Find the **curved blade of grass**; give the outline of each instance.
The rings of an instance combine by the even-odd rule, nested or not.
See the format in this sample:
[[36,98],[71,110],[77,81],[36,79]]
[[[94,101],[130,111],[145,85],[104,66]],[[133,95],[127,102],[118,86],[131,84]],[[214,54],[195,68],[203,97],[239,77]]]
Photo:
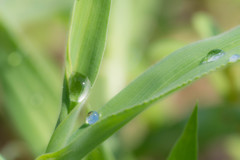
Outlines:
[[[44,152],[56,123],[57,114],[59,111],[59,93],[61,81],[60,78],[60,71],[52,60],[42,50],[42,48],[35,44],[31,36],[30,36],[24,32],[25,27],[38,21],[51,16],[56,13],[62,12],[70,7],[73,1],[73,0],[66,1],[64,0],[44,0],[40,1],[36,0],[24,0],[20,2],[15,0],[11,1],[0,0],[0,47],[1,59],[0,72],[1,70],[0,81],[4,87],[2,87],[5,106],[5,110],[20,134],[28,144],[30,148],[36,156]],[[8,56],[16,52],[22,59],[22,65],[16,67],[12,67],[8,63]],[[33,103],[41,102],[38,104],[33,104]]]
[[84,102],[72,109],[69,102],[68,85],[68,80],[71,74],[72,73],[76,72],[80,73],[88,78],[92,84],[94,83],[99,67],[102,58],[105,45],[107,29],[108,22],[111,3],[111,0],[100,0],[96,1],[92,0],[76,0],[74,6],[72,17],[71,27],[70,32],[67,51],[66,68],[66,74],[64,78],[63,96],[62,103],[62,108],[60,116],[59,123],[48,145],[47,152],[55,151],[65,146],[68,140],[71,135],[74,128],[75,122],[82,106],[83,106]]
[[173,148],[169,156],[168,160],[197,160],[198,148],[198,109],[197,104],[193,112],[192,113],[191,117],[190,117],[182,134]]
[[[26,141],[33,152],[37,155],[43,153],[47,145],[54,127],[55,120],[57,117],[56,113],[58,104],[56,99],[50,94],[46,90],[46,86],[42,85],[37,77],[33,77],[34,73],[29,68],[29,70],[22,66],[17,69],[10,71],[6,73],[1,72],[0,81],[3,86],[4,94],[4,98],[6,101],[6,110],[11,118],[11,122],[15,123],[15,126],[20,134]],[[36,135],[38,137],[36,140]]]
[[[206,74],[219,68],[227,64],[230,56],[240,52],[240,26],[230,31],[215,37],[194,43],[187,46],[174,52],[153,66],[131,83],[117,95],[99,110],[101,117],[99,121],[90,126],[82,126],[72,137],[68,146],[56,152],[43,155],[38,158],[39,160],[51,158],[62,159],[76,159],[76,157],[81,158],[123,126],[137,115],[147,108],[150,104],[183,87]],[[226,55],[214,62],[200,65],[201,60],[206,56],[209,51],[218,48],[224,50]]]
[[69,36],[67,52],[67,65],[66,63],[67,71],[67,75],[68,79],[72,72],[76,72],[80,73],[88,78],[93,85],[101,62],[106,41],[106,37],[108,21],[111,2],[111,0],[100,0],[96,1],[92,0],[75,0],[74,8],[73,11],[70,31]]
[[104,143],[100,145],[86,156],[85,155],[84,160],[115,160],[115,158],[112,153],[112,152],[109,151],[105,143]]
[[[49,67],[49,62],[44,58],[38,58],[36,63],[32,57],[36,52],[32,51],[28,51],[28,47],[22,46],[18,40],[23,41],[29,41],[28,37],[18,37],[14,34],[16,37],[12,37],[10,33],[15,33],[9,28],[3,27],[3,22],[0,22],[0,79],[2,94],[4,102],[4,110],[11,120],[10,121],[17,129],[18,133],[27,143],[29,147],[33,152],[36,155],[43,153],[47,145],[54,127],[57,116],[57,112],[59,111],[59,99],[60,83],[58,73],[54,68]],[[10,61],[9,58],[12,55],[16,56],[19,60],[17,65]],[[39,63],[44,63],[44,66],[50,68],[47,71],[38,66]],[[51,74],[52,79],[47,74]],[[43,55],[42,52],[39,56]]]
[[[198,134],[199,144],[200,150],[204,148],[211,143],[216,139],[238,132],[238,125],[240,122],[240,112],[239,103],[233,105],[233,104],[226,103],[226,104],[204,107],[198,110],[198,128],[199,126]],[[176,123],[172,124],[166,124],[158,128],[150,129],[144,140],[134,152],[138,157],[143,156],[151,155],[155,155],[155,156],[159,155],[159,150],[161,150],[161,155],[164,157],[168,156],[172,146],[174,145],[181,132],[182,129],[188,120],[184,118],[184,119]],[[230,117],[232,118],[225,118]]]

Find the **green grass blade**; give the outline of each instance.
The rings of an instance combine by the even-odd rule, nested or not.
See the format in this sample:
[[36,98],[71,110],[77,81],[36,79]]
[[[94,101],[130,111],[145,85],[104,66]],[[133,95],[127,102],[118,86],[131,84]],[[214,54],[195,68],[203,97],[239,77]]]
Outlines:
[[[37,67],[32,58],[32,55],[36,52],[28,52],[28,49],[23,46],[15,39],[18,39],[16,34],[16,38],[10,36],[11,29],[2,27],[3,22],[0,22],[0,50],[1,54],[0,77],[0,81],[2,88],[4,104],[4,110],[10,118],[10,122],[16,127],[18,132],[28,145],[35,155],[38,155],[44,152],[52,133],[59,109],[59,101],[60,81],[54,69],[48,68],[47,72]],[[9,58],[12,54],[16,56],[20,59],[17,63],[10,61]],[[49,66],[47,60],[38,57],[38,64],[41,63],[47,64],[44,66]],[[52,75],[54,81],[48,81],[48,74]],[[31,41],[26,37],[21,37],[21,41]],[[53,83],[56,85],[51,85]]]
[[[239,44],[240,40],[240,26],[230,31],[215,37],[194,43],[187,46],[174,52],[153,66],[131,83],[98,111],[101,115],[100,121],[90,126],[82,126],[73,136],[69,145],[59,151],[41,156],[39,159],[55,158],[60,159],[74,159],[84,157],[89,152],[106,139],[132,119],[148,107],[152,103],[185,86],[205,75],[208,73],[228,64],[230,56],[240,52],[240,48]],[[210,50],[219,48],[225,51],[225,55],[216,61],[211,63],[201,64],[200,63]]]
[[[199,128],[198,132],[199,150],[203,149],[214,141],[214,139],[223,137],[232,134],[236,133],[238,130],[238,125],[240,122],[240,112],[239,103],[234,105],[228,103],[226,104],[204,107],[198,110],[198,128]],[[150,154],[153,155],[159,155],[159,148],[161,151],[161,155],[166,159],[169,154],[172,147],[175,143],[179,137],[179,136],[187,121],[188,120],[184,118],[184,119],[176,123],[172,124],[166,124],[153,129],[150,129],[144,140],[134,152],[137,156],[145,156]],[[224,117],[231,117],[231,119],[227,119]]]
[[42,84],[39,80],[38,76],[34,75],[35,72],[28,66],[23,66],[27,64],[23,64],[17,69],[12,68],[6,72],[1,71],[0,81],[3,86],[2,88],[4,92],[3,96],[5,101],[6,108],[5,109],[11,118],[11,123],[12,121],[22,137],[25,139],[29,146],[36,155],[44,152],[52,132],[54,128],[54,124],[57,117],[58,105],[58,100],[53,95],[49,93],[46,86]]
[[198,109],[197,104],[193,112],[192,113],[191,117],[190,117],[182,134],[173,148],[169,156],[168,160],[197,160],[198,150]]
[[74,6],[69,36],[67,51],[67,65],[66,63],[68,79],[72,72],[76,72],[80,73],[88,78],[93,85],[103,56],[103,52],[105,47],[106,39],[107,28],[111,3],[111,0],[101,0],[97,1],[91,0],[76,0]]
[[76,0],[74,6],[72,17],[72,20],[70,28],[70,32],[67,50],[66,69],[66,74],[64,82],[63,99],[63,103],[58,126],[53,134],[47,149],[47,152],[52,152],[64,147],[67,143],[68,140],[71,135],[74,128],[75,122],[82,106],[83,106],[83,102],[77,106],[72,107],[69,101],[69,95],[67,94],[65,89],[69,87],[69,78],[72,73],[79,73],[85,76],[90,80],[91,84],[93,84],[95,80],[102,58],[104,50],[106,38],[107,28],[111,3],[111,0],[100,0],[96,1],[92,0]]
[[106,144],[103,143],[91,152],[85,157],[84,156],[84,160],[115,160],[115,156],[114,158],[113,153],[110,152],[107,147]]

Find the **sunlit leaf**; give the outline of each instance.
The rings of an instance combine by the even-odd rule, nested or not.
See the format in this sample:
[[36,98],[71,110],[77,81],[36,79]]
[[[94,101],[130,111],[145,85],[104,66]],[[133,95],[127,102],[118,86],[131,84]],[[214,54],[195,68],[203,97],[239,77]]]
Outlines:
[[[89,85],[93,85],[100,66],[105,46],[106,37],[110,8],[111,4],[111,0],[100,0],[96,1],[92,0],[76,0],[74,5],[68,43],[66,61],[66,73],[64,81],[62,109],[60,116],[59,124],[54,132],[47,149],[47,152],[55,151],[67,145],[68,140],[71,135],[78,115],[83,105],[85,100],[79,104],[73,104],[69,103],[69,95],[65,92],[68,92],[66,88],[70,88],[70,92],[76,90],[76,88],[79,88],[79,85],[71,86],[69,82],[73,74],[74,75],[81,75],[89,80],[91,84]],[[70,98],[73,93],[68,93],[70,94]],[[76,100],[76,94],[74,94],[75,98]]]
[[[98,111],[101,115],[100,120],[95,124],[88,126],[83,125],[72,137],[68,145],[59,151],[41,156],[39,159],[55,158],[60,159],[76,159],[76,157],[81,158],[110,136],[119,129],[154,102],[187,85],[205,75],[211,71],[213,71],[225,65],[229,64],[229,57],[236,53],[240,52],[240,48],[239,44],[240,38],[240,26],[230,31],[215,37],[201,41],[185,46],[185,47],[174,52],[153,66],[131,83]],[[225,53],[225,55],[213,62],[201,64],[202,60],[212,49],[222,49]]]

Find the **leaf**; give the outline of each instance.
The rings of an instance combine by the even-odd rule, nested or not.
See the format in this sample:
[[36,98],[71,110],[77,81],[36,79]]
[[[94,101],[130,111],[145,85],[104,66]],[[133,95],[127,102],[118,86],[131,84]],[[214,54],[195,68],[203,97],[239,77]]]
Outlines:
[[102,146],[101,146],[99,147],[98,147],[92,151],[89,155],[86,156],[84,160],[94,160],[101,159],[106,160],[106,158],[104,154],[104,152]]
[[111,0],[101,0],[97,1],[91,0],[75,0],[69,36],[68,42],[67,53],[67,65],[66,63],[67,71],[67,76],[69,79],[70,73],[77,72],[87,77],[91,82],[93,84],[97,75],[102,58],[104,49],[105,48],[107,28],[110,8]]
[[197,160],[198,146],[198,109],[197,104],[191,116],[188,121],[184,130],[181,136],[178,140],[177,142],[174,146],[169,156],[168,160]]
[[112,152],[109,150],[107,145],[105,144],[107,143],[104,143],[100,145],[86,156],[85,158],[84,156],[84,160],[115,160],[115,157],[114,157]]
[[[44,54],[39,54],[37,59],[33,58],[36,53],[34,50],[29,51],[28,48],[22,45],[22,41],[29,41],[28,37],[18,37],[18,34],[13,36],[11,30],[0,25],[0,60],[0,70],[1,74],[0,75],[1,89],[3,93],[2,95],[4,102],[4,109],[9,117],[11,123],[15,125],[19,134],[21,135],[35,155],[43,153],[51,136],[57,116],[59,96],[60,87],[59,72],[55,70],[46,58],[40,56]],[[48,68],[47,70],[43,69],[42,65]],[[32,43],[28,43],[33,46]]]
[[[236,133],[238,130],[238,125],[240,122],[240,108],[238,107],[240,104],[231,104],[227,103],[227,104],[218,105],[214,106],[207,106],[202,108],[198,110],[198,123],[199,131],[198,129],[199,150],[204,149],[207,145],[211,144],[214,140],[228,135]],[[188,119],[183,119],[182,121],[172,124],[166,124],[157,128],[150,129],[144,140],[134,152],[138,156],[145,157],[149,155],[159,156],[159,154],[167,158],[172,147],[181,133],[182,129],[186,123]],[[161,153],[158,151],[161,150]]]
[[[59,124],[54,132],[47,148],[47,152],[52,152],[64,147],[67,143],[73,131],[77,117],[84,102],[73,107],[71,105],[69,102],[69,93],[65,93],[67,92],[66,88],[69,88],[69,78],[73,75],[83,75],[89,79],[92,85],[94,83],[99,67],[103,54],[105,45],[109,15],[111,3],[111,0],[76,0],[74,6],[72,17],[71,27],[70,32],[67,50],[66,65],[66,73],[64,81],[63,94],[62,110],[60,115]],[[70,89],[71,92],[75,89]],[[76,86],[72,87],[75,88]]]
[[[240,48],[239,44],[240,40],[240,26],[230,31],[215,37],[194,43],[187,46],[174,52],[153,66],[131,83],[129,85],[113,98],[98,111],[101,116],[99,121],[92,125],[88,126],[82,126],[71,138],[71,140],[68,145],[59,151],[40,156],[38,160],[51,158],[62,159],[80,159],[119,129],[154,102],[187,85],[206,74],[228,64],[228,60],[230,56],[239,52]],[[209,51],[218,48],[225,51],[225,55],[216,61],[214,62],[204,64],[200,64],[201,60],[207,55]]]

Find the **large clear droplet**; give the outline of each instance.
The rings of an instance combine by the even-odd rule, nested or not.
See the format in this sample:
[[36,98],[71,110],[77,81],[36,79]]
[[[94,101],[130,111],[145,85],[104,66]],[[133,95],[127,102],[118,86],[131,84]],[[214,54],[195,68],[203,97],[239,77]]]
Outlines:
[[208,52],[207,56],[202,59],[201,64],[203,64],[216,61],[217,60],[225,55],[225,52],[223,50],[219,49],[215,49],[211,50],[210,52]]
[[92,111],[88,113],[88,117],[86,119],[86,123],[91,125],[92,124],[96,123],[99,119],[99,113],[95,111]]
[[232,55],[229,59],[229,62],[232,63],[233,63],[239,60],[240,59],[240,55],[236,54]]
[[83,101],[83,100],[87,98],[89,91],[91,87],[91,85],[89,79],[85,76],[79,73],[76,72],[72,74],[69,79],[69,89],[70,101],[74,102],[78,102],[79,103]]

